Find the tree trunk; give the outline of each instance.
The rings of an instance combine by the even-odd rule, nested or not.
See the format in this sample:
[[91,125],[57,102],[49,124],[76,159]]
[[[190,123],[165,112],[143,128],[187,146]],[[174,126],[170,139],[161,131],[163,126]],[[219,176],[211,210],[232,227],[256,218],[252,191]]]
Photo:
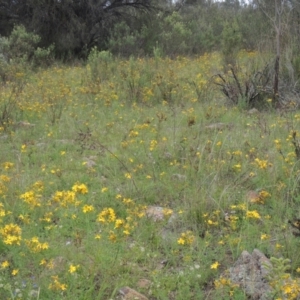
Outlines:
[[278,92],[279,86],[279,69],[280,55],[277,54],[276,56],[274,70],[275,74],[274,75],[273,95],[273,102],[276,108],[277,107],[279,106]]
[[274,69],[274,76],[273,95],[273,102],[275,106],[275,107],[279,108],[279,93],[278,95],[279,89],[279,71],[280,65],[281,43],[280,38],[282,33],[281,30],[282,26],[281,25],[281,15],[282,11],[278,9],[280,8],[276,5],[276,14],[277,14],[276,18],[278,18],[278,25],[275,24],[276,36],[276,55]]

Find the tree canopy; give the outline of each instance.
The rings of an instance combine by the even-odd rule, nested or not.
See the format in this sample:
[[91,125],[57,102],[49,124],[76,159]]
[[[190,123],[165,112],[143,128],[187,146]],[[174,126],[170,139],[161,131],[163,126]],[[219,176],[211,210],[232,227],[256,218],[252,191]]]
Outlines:
[[[224,42],[225,37],[229,40],[239,40],[239,47],[248,50],[264,47],[267,43],[273,47],[274,28],[272,20],[276,3],[286,8],[287,14],[282,14],[283,29],[284,35],[282,42],[288,44],[294,49],[299,48],[300,42],[300,4],[298,0],[255,0],[249,1],[228,0],[222,1],[204,0],[64,0],[0,0],[0,35],[8,37],[16,25],[23,25],[27,31],[40,36],[39,47],[46,48],[53,44],[56,56],[63,58],[67,56],[86,57],[92,48],[96,46],[100,50],[108,50],[115,54],[124,55],[152,55],[154,50],[159,48],[163,53],[171,56],[196,54],[216,50],[221,50],[226,43],[229,47],[229,42]],[[225,30],[241,37],[234,36],[226,37]]]
[[15,24],[23,25],[29,30],[41,36],[41,46],[46,47],[54,43],[58,53],[64,53],[68,51],[79,55],[84,53],[84,51],[90,49],[94,46],[101,46],[107,37],[109,31],[113,24],[135,13],[135,11],[146,12],[155,7],[150,0],[0,0],[1,31],[0,35],[8,35]]

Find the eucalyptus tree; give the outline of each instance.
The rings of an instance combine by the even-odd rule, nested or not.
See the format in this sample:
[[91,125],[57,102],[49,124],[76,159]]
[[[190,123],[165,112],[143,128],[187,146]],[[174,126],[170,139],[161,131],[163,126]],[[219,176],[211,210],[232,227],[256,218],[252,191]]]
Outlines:
[[[27,29],[41,36],[41,46],[46,47],[54,43],[57,54],[71,53],[77,55],[84,55],[90,49],[95,46],[103,46],[105,41],[109,35],[110,28],[115,24],[122,21],[124,18],[133,17],[138,13],[143,12],[148,12],[155,7],[152,0],[0,0],[0,18],[6,20],[6,24],[17,25],[23,24]],[[8,34],[11,28],[7,25],[1,34]]]
[[255,5],[257,5],[260,10],[265,16],[271,25],[274,33],[275,55],[274,69],[273,92],[273,100],[275,105],[279,105],[279,87],[280,65],[280,61],[283,47],[284,43],[283,41],[284,33],[288,32],[288,26],[290,19],[291,13],[294,8],[293,1],[287,0],[254,0]]

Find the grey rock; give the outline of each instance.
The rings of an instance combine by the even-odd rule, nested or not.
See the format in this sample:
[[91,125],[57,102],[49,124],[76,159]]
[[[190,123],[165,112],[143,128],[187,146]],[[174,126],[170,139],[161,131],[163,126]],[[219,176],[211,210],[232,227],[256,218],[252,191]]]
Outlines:
[[219,131],[223,130],[227,128],[227,129],[231,129],[233,126],[233,124],[231,123],[215,123],[205,126],[206,129],[211,130],[219,130]]
[[184,181],[186,180],[186,176],[185,175],[177,174],[173,174],[171,177],[173,180]]
[[133,289],[129,287],[125,286],[126,287],[122,287],[119,291],[120,295],[122,296],[122,300],[148,300],[148,298],[142,294]]
[[260,112],[255,108],[251,108],[253,109],[248,110],[248,114],[250,115],[257,114]]
[[267,275],[269,274],[269,270],[264,265],[268,265],[272,268],[272,265],[270,261],[262,252],[255,248],[251,255],[248,251],[243,251],[239,258],[232,267],[227,270],[228,276],[232,283],[239,285],[245,292],[247,296],[254,300],[265,300],[269,299],[272,289],[267,280]]

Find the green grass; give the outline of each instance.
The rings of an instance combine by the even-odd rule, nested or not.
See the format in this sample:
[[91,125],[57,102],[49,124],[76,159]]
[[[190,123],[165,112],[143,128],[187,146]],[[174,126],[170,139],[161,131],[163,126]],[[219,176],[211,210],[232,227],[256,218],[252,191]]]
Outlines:
[[[225,282],[217,290],[214,283],[226,269],[230,267],[243,250],[261,249],[268,257],[284,257],[292,260],[290,273],[295,277],[300,269],[299,240],[293,234],[287,221],[299,217],[299,162],[295,154],[299,135],[300,114],[296,111],[279,114],[271,110],[252,115],[226,103],[219,91],[209,84],[210,77],[221,67],[218,54],[211,54],[196,59],[182,58],[171,60],[132,59],[128,61],[116,60],[104,64],[100,61],[88,67],[55,67],[33,74],[19,74],[17,81],[5,84],[0,92],[0,117],[4,110],[9,114],[1,126],[0,187],[0,252],[0,296],[4,299],[117,299],[119,289],[128,285],[152,299],[247,299],[242,291]],[[164,218],[156,222],[146,214],[150,206],[163,207]],[[137,284],[140,279],[150,279],[151,287],[143,288]],[[222,129],[212,129],[207,126],[217,123],[230,124]],[[251,202],[247,194],[254,190],[260,197]],[[244,52],[243,59],[246,64],[250,58]]]

